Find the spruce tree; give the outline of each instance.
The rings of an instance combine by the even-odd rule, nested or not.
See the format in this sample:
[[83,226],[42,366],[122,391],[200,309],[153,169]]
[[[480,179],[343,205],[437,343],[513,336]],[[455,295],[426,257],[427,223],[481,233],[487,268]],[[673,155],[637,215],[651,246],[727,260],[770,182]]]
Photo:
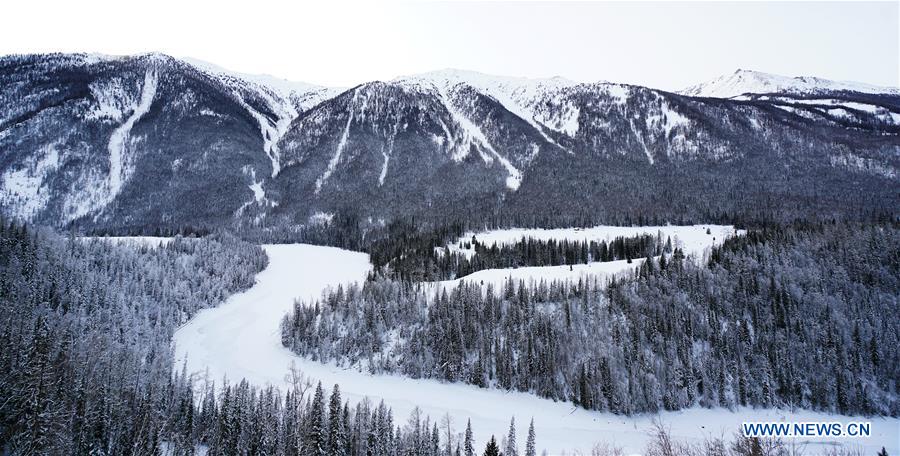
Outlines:
[[516,440],[515,419],[512,417],[507,437],[505,449],[504,456],[518,456],[518,452],[517,447]]
[[473,441],[473,434],[471,426],[471,420],[468,420],[466,429],[465,433],[464,448],[464,456],[475,456],[475,453]]
[[500,456],[500,450],[498,445],[494,436],[492,434],[490,441],[486,445],[484,453],[483,451],[483,456]]
[[329,455],[340,456],[344,455],[346,438],[345,431],[342,424],[342,405],[339,387],[336,383],[333,388],[329,403],[328,426],[328,435],[327,450]]
[[532,417],[529,428],[528,433],[526,444],[525,456],[536,456],[535,438],[534,421]]
[[307,456],[322,456],[326,455],[327,444],[324,426],[325,413],[323,391],[320,381],[317,385],[311,405],[309,419],[307,438],[304,444]]

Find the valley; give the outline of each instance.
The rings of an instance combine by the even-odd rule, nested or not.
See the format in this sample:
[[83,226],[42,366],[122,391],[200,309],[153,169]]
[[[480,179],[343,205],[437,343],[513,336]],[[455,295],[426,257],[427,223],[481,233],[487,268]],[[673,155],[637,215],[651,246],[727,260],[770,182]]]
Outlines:
[[[78,53],[0,55],[0,454],[272,454],[320,456],[481,454],[493,435],[506,454],[757,455],[768,444],[776,455],[900,453],[900,203],[900,89],[807,76],[790,77],[742,69],[677,91],[620,81],[513,77],[450,68],[328,86],[232,71],[207,62],[155,52],[120,56]],[[807,437],[778,440],[738,436],[743,422],[811,422],[871,422],[869,438]],[[520,448],[532,419],[535,434],[523,453],[506,447],[512,418]],[[675,446],[661,450],[657,423],[669,430]]]
[[742,71],[676,93],[638,85],[559,78],[516,78],[459,70],[441,70],[380,81],[362,81],[354,87],[328,87],[232,72],[207,63],[153,53],[122,57],[73,54],[8,56],[0,59],[0,103],[9,108],[0,112],[0,204],[21,220],[106,234],[151,234],[195,228],[227,228],[258,238],[306,229],[316,213],[338,213],[373,222],[413,217],[431,223],[492,221],[499,226],[579,226],[789,220],[798,215],[843,217],[851,206],[873,213],[891,212],[895,194],[885,191],[896,178],[900,99],[897,89]]
[[[744,421],[805,421],[870,420],[876,433],[867,441],[853,443],[868,452],[876,451],[886,442],[896,442],[900,434],[900,421],[896,418],[871,418],[836,415],[810,411],[743,407],[733,410],[697,407],[656,414],[639,413],[631,417],[582,409],[570,403],[543,399],[527,393],[478,388],[474,386],[427,379],[413,379],[397,375],[369,374],[355,369],[296,355],[282,345],[279,327],[282,318],[292,307],[295,299],[311,302],[327,289],[363,281],[371,267],[366,255],[333,248],[297,244],[263,246],[269,257],[269,266],[258,275],[253,288],[231,297],[218,307],[201,311],[174,334],[176,369],[185,364],[194,381],[232,382],[242,378],[257,386],[273,385],[285,391],[291,386],[291,370],[295,369],[314,383],[320,381],[327,388],[339,383],[343,396],[354,403],[364,401],[376,404],[381,401],[393,409],[395,422],[404,422],[415,407],[434,419],[451,418],[455,440],[461,441],[466,421],[470,420],[476,432],[477,447],[482,447],[490,435],[504,436],[511,417],[515,417],[521,433],[528,421],[533,418],[540,446],[553,454],[588,452],[598,441],[623,448],[627,454],[641,452],[650,440],[654,419],[660,419],[676,438],[698,443],[705,437],[730,437]],[[605,227],[547,232],[546,236],[603,238],[629,232],[664,232],[680,239],[693,258],[702,257],[712,245],[734,232],[732,227],[699,226],[634,228]],[[483,271],[489,274],[507,273],[517,280],[526,278],[571,279],[552,272],[565,267],[524,267],[528,275],[517,274],[519,270]],[[474,234],[487,242],[499,242],[537,233],[527,229]],[[808,439],[797,443],[813,453],[837,445],[840,441]],[[637,267],[639,263],[614,262],[604,272],[611,275]],[[477,273],[465,280],[481,280]],[[715,235],[705,233],[710,228]]]

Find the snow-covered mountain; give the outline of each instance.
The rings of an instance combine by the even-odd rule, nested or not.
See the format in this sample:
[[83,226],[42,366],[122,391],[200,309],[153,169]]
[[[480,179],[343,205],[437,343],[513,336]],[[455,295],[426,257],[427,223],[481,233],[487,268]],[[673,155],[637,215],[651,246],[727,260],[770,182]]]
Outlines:
[[900,89],[892,87],[883,87],[854,82],[842,82],[807,76],[790,77],[748,70],[737,69],[733,74],[724,75],[710,81],[695,85],[680,91],[683,95],[699,97],[732,98],[747,94],[772,94],[776,93],[797,94],[820,94],[832,92],[853,92],[867,94],[879,94],[900,95]]
[[132,231],[150,226],[225,225],[279,229],[329,219],[329,214],[348,213],[374,221],[409,215],[460,219],[557,220],[590,219],[624,223],[641,214],[655,214],[663,221],[706,217],[718,213],[774,211],[792,212],[798,200],[811,210],[838,211],[856,205],[889,209],[897,205],[889,188],[896,183],[900,159],[900,96],[893,91],[790,92],[723,99],[688,96],[632,85],[502,77],[456,70],[446,70],[362,84],[349,89],[321,87],[269,77],[233,73],[204,62],[185,61],[158,54],[118,57],[78,54],[8,56],[0,60],[0,205],[7,216],[43,223]]
[[[444,94],[451,92],[458,86],[467,86],[495,99],[506,109],[529,123],[542,133],[547,128],[573,135],[577,130],[577,112],[568,112],[564,118],[548,119],[543,117],[537,104],[570,89],[580,84],[561,77],[536,79],[494,76],[476,72],[451,69],[437,71],[399,78],[395,82],[412,85],[419,84],[432,85]],[[544,135],[549,142],[553,141]]]

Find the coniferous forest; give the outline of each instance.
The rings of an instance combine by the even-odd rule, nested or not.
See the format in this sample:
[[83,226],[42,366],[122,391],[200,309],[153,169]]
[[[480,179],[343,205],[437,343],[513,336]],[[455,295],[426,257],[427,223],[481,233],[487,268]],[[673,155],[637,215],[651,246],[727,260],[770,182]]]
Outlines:
[[[420,413],[395,423],[392,411],[383,404],[363,402],[352,405],[342,400],[338,384],[328,392],[296,371],[290,391],[254,388],[242,380],[234,385],[220,379],[194,379],[173,365],[171,342],[173,331],[200,309],[216,304],[232,293],[248,288],[267,261],[262,249],[226,234],[213,234],[204,238],[176,238],[160,248],[118,246],[106,241],[71,238],[2,221],[0,229],[0,454],[31,455],[189,455],[201,450],[211,455],[378,455],[411,454],[434,456],[457,450],[467,442],[439,440],[438,422]],[[470,427],[468,445],[472,447]]]
[[813,6],[766,2],[591,2],[279,2],[205,8],[183,2],[118,2],[114,5],[10,1],[0,31],[0,456],[624,456],[848,456],[900,454],[900,52],[900,2],[834,2]]
[[[403,280],[436,281],[464,277],[479,270],[514,268],[528,266],[552,266],[582,264],[650,257],[664,253],[672,253],[671,239],[646,234],[630,237],[618,237],[609,241],[596,241],[542,240],[524,237],[511,244],[487,244],[480,242],[476,236],[458,243],[458,250],[438,246],[410,249],[401,249],[397,256],[389,259],[375,271],[384,271],[387,276]],[[472,254],[461,253],[466,251]]]
[[900,324],[896,317],[900,309],[900,228],[895,224],[800,223],[753,230],[746,236],[732,238],[713,250],[705,265],[686,260],[679,250],[642,262],[631,275],[606,283],[591,282],[523,284],[510,281],[500,290],[482,291],[481,285],[463,283],[451,291],[434,292],[428,286],[378,277],[359,287],[337,288],[312,305],[297,302],[294,313],[283,320],[283,344],[300,354],[365,370],[472,383],[477,386],[530,392],[557,400],[569,400],[581,407],[623,413],[675,410],[696,405],[734,407],[739,405],[797,407],[849,414],[882,414],[896,416],[900,411],[896,379],[900,377]]

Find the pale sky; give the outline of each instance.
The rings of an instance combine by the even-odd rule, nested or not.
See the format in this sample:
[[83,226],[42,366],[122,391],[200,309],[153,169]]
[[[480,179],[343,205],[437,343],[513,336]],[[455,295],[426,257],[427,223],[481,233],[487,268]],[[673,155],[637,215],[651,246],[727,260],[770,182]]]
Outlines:
[[438,2],[386,3],[245,1],[239,6],[224,2],[196,2],[187,0],[103,1],[11,1],[3,6],[0,24],[0,54],[63,51],[91,52],[120,55],[155,51],[203,60],[238,72],[267,74],[293,80],[341,87],[444,68],[457,68],[501,75],[533,77],[561,76],[583,82],[605,80],[675,90],[743,68],[791,76],[813,76],[895,87],[900,84],[900,2],[860,3],[667,2],[663,3]]

